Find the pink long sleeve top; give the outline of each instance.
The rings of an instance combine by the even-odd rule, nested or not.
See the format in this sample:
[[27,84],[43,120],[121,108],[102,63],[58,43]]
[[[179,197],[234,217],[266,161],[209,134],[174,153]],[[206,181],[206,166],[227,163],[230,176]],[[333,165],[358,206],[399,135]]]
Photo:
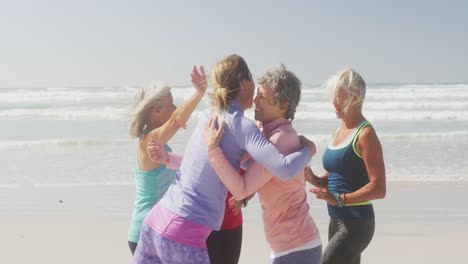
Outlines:
[[[300,173],[291,180],[287,181],[283,181],[276,177],[269,171],[258,163],[254,161],[249,167],[243,177],[231,166],[221,149],[218,147],[208,153],[209,161],[216,173],[237,200],[240,200],[255,192],[258,192],[263,212],[264,231],[268,242],[273,252],[281,252],[296,248],[313,241],[320,245],[320,239],[319,232],[312,218],[309,214],[309,206],[306,199],[305,183],[304,172]],[[267,138],[273,143],[284,156],[302,148],[297,132],[293,128],[289,120],[282,118],[263,125],[262,131]]]

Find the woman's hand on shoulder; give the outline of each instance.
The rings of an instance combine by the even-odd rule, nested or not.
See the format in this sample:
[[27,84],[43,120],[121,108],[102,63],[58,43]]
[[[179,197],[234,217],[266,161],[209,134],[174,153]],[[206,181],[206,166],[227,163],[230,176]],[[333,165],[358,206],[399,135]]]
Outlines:
[[219,128],[216,128],[218,117],[217,115],[210,117],[210,118],[203,134],[203,139],[205,143],[208,147],[208,152],[217,148],[222,137],[224,126],[224,121],[221,121],[220,124]]
[[169,162],[169,158],[168,153],[164,146],[164,145],[159,142],[152,139],[150,139],[147,144],[147,152],[148,156],[154,163],[165,164]]

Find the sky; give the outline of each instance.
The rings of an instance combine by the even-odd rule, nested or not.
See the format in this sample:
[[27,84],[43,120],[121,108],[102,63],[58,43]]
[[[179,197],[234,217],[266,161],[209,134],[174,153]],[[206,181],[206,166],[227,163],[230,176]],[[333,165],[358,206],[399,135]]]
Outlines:
[[193,65],[204,65],[210,71],[218,60],[234,52],[246,60],[254,76],[258,76],[269,66],[283,63],[307,85],[320,84],[339,70],[349,66],[358,70],[368,83],[434,83],[447,82],[468,83],[468,1],[399,1],[332,1],[222,0],[172,1],[144,0],[0,0],[0,88],[23,87],[135,86],[155,82],[164,82],[174,85],[186,85],[190,83],[190,72]]

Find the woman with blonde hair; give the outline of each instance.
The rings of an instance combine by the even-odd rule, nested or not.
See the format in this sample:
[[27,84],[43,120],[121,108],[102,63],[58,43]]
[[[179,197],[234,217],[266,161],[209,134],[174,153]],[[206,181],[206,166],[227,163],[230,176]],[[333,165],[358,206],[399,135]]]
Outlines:
[[[311,152],[309,148],[305,147],[287,156],[282,155],[263,135],[253,122],[244,117],[244,110],[252,107],[254,90],[255,86],[249,69],[243,58],[237,55],[230,55],[217,63],[212,75],[213,88],[212,99],[213,110],[206,111],[201,117],[187,144],[180,168],[173,183],[163,197],[153,208],[145,219],[142,229],[141,239],[134,256],[134,263],[210,263],[206,246],[206,239],[213,230],[219,230],[223,219],[227,189],[220,180],[208,162],[206,146],[201,139],[206,126],[211,115],[216,112],[225,119],[224,135],[220,144],[230,163],[234,168],[239,169],[241,159],[244,154],[248,153],[261,164],[283,179],[288,179],[301,172],[310,160]],[[168,158],[169,164],[172,158]]]
[[131,123],[129,133],[132,138],[139,138],[137,150],[136,186],[137,188],[135,202],[128,235],[128,241],[130,249],[133,255],[139,240],[141,226],[144,218],[149,211],[161,198],[175,177],[175,171],[163,164],[153,162],[148,156],[147,151],[147,143],[151,140],[157,140],[162,143],[169,152],[171,150],[167,143],[181,127],[184,127],[190,116],[204,95],[207,85],[206,77],[202,66],[199,73],[198,68],[194,67],[191,75],[193,84],[195,88],[195,94],[184,104],[179,109],[174,105],[172,95],[168,86],[156,86],[147,88],[143,88],[138,91],[135,100],[134,108],[131,114]]
[[359,264],[361,255],[372,239],[374,232],[375,224],[372,200],[385,198],[386,192],[386,178],[382,147],[375,130],[363,115],[362,108],[366,91],[366,85],[361,75],[351,68],[348,68],[329,79],[324,85],[331,95],[337,118],[342,120],[340,126],[334,133],[323,156],[323,165],[326,173],[322,176],[316,176],[308,166],[306,170],[306,180],[317,188],[311,190],[318,199],[326,200],[330,219],[328,234],[329,242],[323,253],[321,263],[327,264],[336,263],[342,263]]

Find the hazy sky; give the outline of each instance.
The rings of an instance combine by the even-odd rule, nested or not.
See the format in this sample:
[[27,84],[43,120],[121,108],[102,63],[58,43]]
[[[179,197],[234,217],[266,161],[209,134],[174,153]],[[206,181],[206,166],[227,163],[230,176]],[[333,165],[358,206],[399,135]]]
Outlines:
[[164,81],[174,85],[189,84],[191,67],[195,64],[203,64],[211,70],[216,61],[234,52],[245,58],[254,76],[258,75],[269,65],[283,63],[300,77],[305,84],[322,83],[329,75],[346,66],[357,68],[368,82],[468,82],[468,1],[317,1],[233,0],[227,1],[123,0],[0,0],[0,87],[35,87],[141,85],[154,81]]

